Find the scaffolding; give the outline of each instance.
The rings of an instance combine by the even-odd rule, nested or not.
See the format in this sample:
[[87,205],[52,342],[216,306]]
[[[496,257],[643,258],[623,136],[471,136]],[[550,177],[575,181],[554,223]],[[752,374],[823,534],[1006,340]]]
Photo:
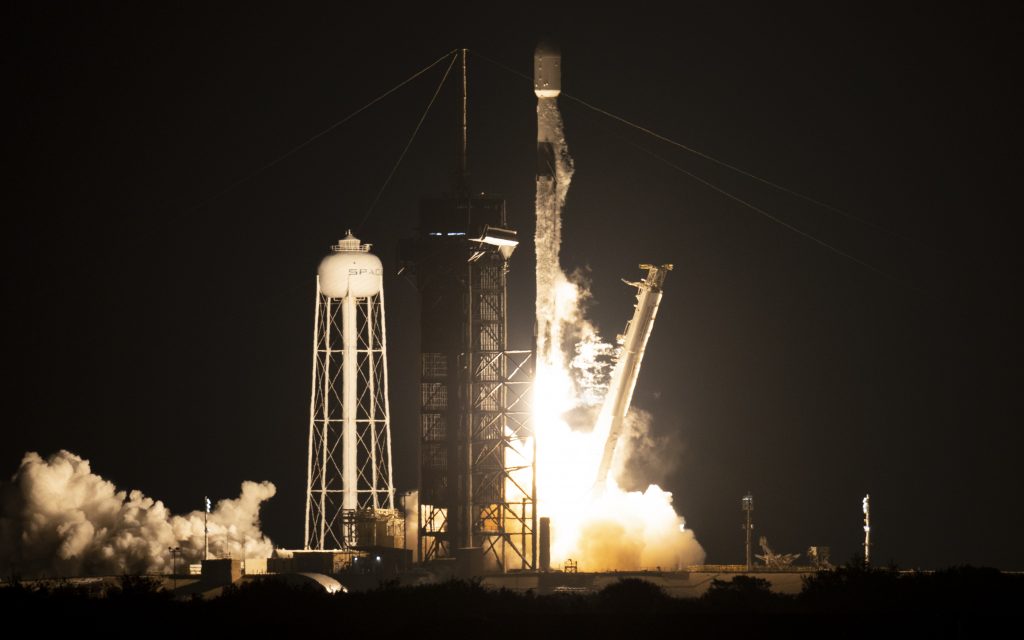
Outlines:
[[414,269],[421,296],[421,356],[419,558],[425,562],[455,557],[464,551],[479,550],[485,571],[529,570],[535,568],[537,519],[530,402],[533,374],[533,351],[508,349],[507,296],[508,261],[516,244],[514,231],[507,228],[504,200],[482,195],[422,201],[420,235],[402,246],[404,267]]
[[507,350],[507,261],[498,252],[474,254],[469,263],[468,350],[467,411],[470,486],[467,529],[471,532],[470,547],[481,548],[485,565],[501,570],[534,568],[536,522],[533,468],[534,451],[526,451],[536,443],[531,437],[529,399],[532,377],[532,352]]

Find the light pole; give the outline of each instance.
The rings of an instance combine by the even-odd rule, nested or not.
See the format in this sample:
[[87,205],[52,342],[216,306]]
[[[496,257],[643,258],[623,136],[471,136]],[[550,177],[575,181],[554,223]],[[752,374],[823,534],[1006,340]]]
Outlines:
[[177,556],[180,555],[181,547],[177,546],[178,547],[168,547],[168,551],[171,553],[172,559],[172,575],[173,591],[177,592],[176,591],[176,578],[177,580],[176,562]]
[[752,494],[748,492],[742,499],[742,509],[745,514],[746,521],[742,526],[746,533],[745,550],[746,571],[752,571],[753,566],[752,561],[752,533],[754,526],[752,521],[753,503],[753,499]]
[[862,509],[864,516],[864,524],[863,528],[865,536],[863,545],[864,553],[864,560],[865,566],[870,566],[870,509],[870,497],[869,494],[864,496],[862,503]]
[[208,560],[208,516],[211,510],[211,501],[208,497],[204,497],[205,502],[204,523],[204,552],[203,561]]

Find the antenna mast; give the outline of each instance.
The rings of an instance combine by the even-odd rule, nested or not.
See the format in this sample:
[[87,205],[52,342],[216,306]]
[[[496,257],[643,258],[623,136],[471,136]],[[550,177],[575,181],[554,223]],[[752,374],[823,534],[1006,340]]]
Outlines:
[[747,572],[752,571],[753,567],[752,540],[752,532],[754,527],[752,519],[753,505],[753,499],[752,495],[749,491],[742,499],[742,509],[745,514],[746,521],[743,527],[746,533],[745,555],[746,567]]
[[870,529],[870,497],[868,493],[862,500],[862,508],[864,515],[864,524],[863,528],[865,536],[863,545],[864,553],[864,559],[865,565],[870,565]]
[[461,60],[460,131],[459,167],[458,184],[459,190],[468,193],[468,84],[467,61],[467,48],[462,48],[461,53]]

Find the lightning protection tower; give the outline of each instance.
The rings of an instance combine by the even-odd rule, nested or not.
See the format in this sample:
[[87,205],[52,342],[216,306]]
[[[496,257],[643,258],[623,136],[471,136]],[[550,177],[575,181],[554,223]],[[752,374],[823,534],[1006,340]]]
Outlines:
[[462,51],[462,81],[459,96],[459,150],[455,191],[443,197],[421,199],[417,235],[400,243],[403,271],[414,276],[420,295],[421,359],[420,382],[420,484],[418,522],[418,556],[421,561],[454,560],[473,575],[477,563],[481,571],[533,570],[536,566],[538,519],[533,461],[535,453],[529,402],[533,375],[533,351],[508,349],[508,263],[518,244],[518,233],[509,226],[504,198],[470,190],[467,169],[468,130],[466,50]]
[[747,571],[752,571],[753,567],[752,538],[753,526],[752,513],[754,508],[752,494],[748,492],[742,499],[742,509],[745,515],[745,522],[742,526],[745,531],[745,562]]
[[318,271],[313,342],[313,363],[307,473],[307,491],[304,547],[308,550],[338,550],[380,546],[395,547],[403,525],[394,506],[382,265],[378,257],[369,252],[371,245],[363,244],[349,232],[321,262]]

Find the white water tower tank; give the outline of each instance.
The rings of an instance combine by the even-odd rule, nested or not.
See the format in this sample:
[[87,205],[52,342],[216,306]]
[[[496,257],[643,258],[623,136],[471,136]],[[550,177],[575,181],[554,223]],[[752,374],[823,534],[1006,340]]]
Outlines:
[[320,288],[324,295],[331,298],[344,298],[348,296],[364,298],[378,294],[381,288],[383,269],[380,259],[369,251],[371,245],[363,244],[348,231],[347,236],[332,247],[332,253],[323,258],[318,269]]

